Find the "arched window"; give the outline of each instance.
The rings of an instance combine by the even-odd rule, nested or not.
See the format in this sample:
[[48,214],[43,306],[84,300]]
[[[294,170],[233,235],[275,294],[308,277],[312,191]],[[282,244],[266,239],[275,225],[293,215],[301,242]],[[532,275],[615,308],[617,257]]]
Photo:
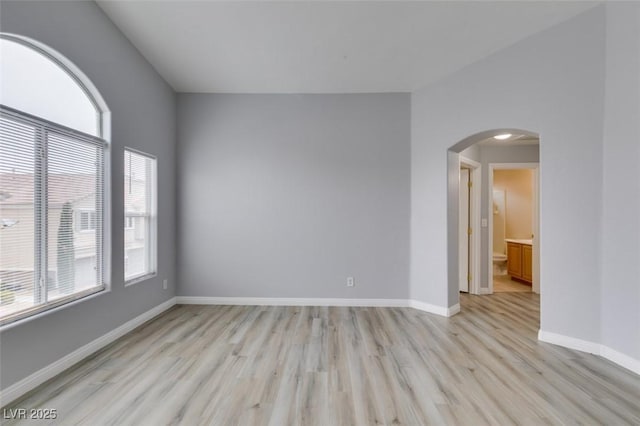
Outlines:
[[0,32],[0,324],[6,324],[75,300],[105,289],[105,241],[104,237],[105,174],[106,140],[108,111],[100,95],[87,78],[69,61],[58,53],[35,41]]

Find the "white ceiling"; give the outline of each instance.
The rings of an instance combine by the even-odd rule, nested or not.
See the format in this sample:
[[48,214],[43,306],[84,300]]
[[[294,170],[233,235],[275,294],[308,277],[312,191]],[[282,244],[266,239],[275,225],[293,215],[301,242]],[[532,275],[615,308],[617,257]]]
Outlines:
[[511,137],[505,140],[498,140],[493,137],[488,138],[477,142],[477,145],[484,146],[511,146],[534,145],[539,145],[539,138],[534,137],[527,135],[517,134],[513,134]]
[[360,1],[350,2],[315,1],[311,2],[232,1],[228,2],[200,1],[115,1],[101,0],[98,4],[172,87],[179,92],[288,93],[410,92],[433,82],[526,37],[572,17],[597,4],[593,2],[488,2],[484,1],[410,2],[399,1],[379,2]]

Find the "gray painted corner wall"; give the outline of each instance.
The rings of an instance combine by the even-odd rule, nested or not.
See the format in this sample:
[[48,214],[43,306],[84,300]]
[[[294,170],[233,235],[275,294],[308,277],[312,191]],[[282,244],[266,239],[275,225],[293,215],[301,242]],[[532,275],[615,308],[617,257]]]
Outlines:
[[[0,334],[0,386],[4,389],[137,316],[175,296],[175,131],[175,95],[172,90],[93,2],[25,2],[1,1],[0,25],[2,31],[30,37],[55,49],[74,63],[90,78],[102,95],[112,113],[111,162],[112,270],[111,291],[90,299],[7,329]],[[155,155],[158,161],[158,276],[125,288],[123,281],[123,209],[123,152],[125,145]],[[162,282],[165,278],[169,280],[169,290],[162,290]]]
[[[178,100],[180,203],[182,214],[179,225],[179,296],[329,298],[408,298],[410,178],[410,98],[408,94],[314,95],[212,95],[180,94]],[[347,276],[355,276],[356,287],[346,288]]]
[[640,3],[612,3],[607,5],[607,46],[604,145],[603,153],[604,173],[602,264],[602,326],[603,344],[640,361]]
[[479,162],[481,161],[481,147],[480,145],[476,143],[463,150],[459,153],[460,155],[461,156],[474,161]]
[[[604,345],[618,353],[615,357],[632,365],[640,360],[640,191],[640,10],[640,3],[608,3],[517,44],[467,68],[435,85],[412,94],[412,203],[411,298],[435,304],[455,304],[458,296],[457,281],[447,283],[447,249],[457,260],[457,248],[448,242],[443,226],[447,209],[457,205],[457,179],[447,179],[455,162],[445,160],[445,152],[459,141],[489,129],[511,128],[526,129],[540,134],[541,226],[541,330]],[[527,156],[488,159],[475,149],[467,153],[483,162],[535,161]],[[432,209],[434,196],[440,208]],[[431,235],[429,241],[420,235]]]
[[542,329],[560,334],[595,342],[600,340],[600,255],[602,199],[602,139],[604,108],[605,13],[603,7],[597,7],[571,20],[527,39],[412,95],[412,134],[411,295],[414,299],[441,306],[453,306],[458,300],[457,282],[448,283],[448,257],[457,256],[457,246],[448,244],[447,223],[448,197],[457,197],[457,183],[447,191],[447,150],[465,138],[490,129],[512,128],[528,130],[540,134],[541,190],[541,255]]

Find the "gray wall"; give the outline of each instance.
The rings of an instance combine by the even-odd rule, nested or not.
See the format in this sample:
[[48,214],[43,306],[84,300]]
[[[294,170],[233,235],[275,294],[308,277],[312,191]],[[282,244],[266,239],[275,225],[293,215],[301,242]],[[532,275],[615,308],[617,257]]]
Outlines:
[[[179,296],[197,296],[359,298],[408,298],[410,178],[410,97],[406,94],[323,95],[203,95],[181,94],[178,101],[179,145],[179,204],[182,210],[179,225]],[[346,288],[346,276],[355,276],[355,288]]]
[[[609,355],[630,366],[637,364],[640,357],[640,231],[640,3],[611,3],[581,18],[586,24],[588,15],[600,14],[607,28],[601,38],[606,41],[604,58],[590,66],[596,70],[603,68],[604,81],[593,81],[591,88],[584,84],[584,89],[603,99],[604,111],[595,124],[602,127],[602,137],[595,126],[589,141],[571,140],[550,140],[542,130],[542,150],[541,173],[543,179],[542,198],[543,222],[540,236],[544,239],[542,257],[542,329],[606,345]],[[572,113],[561,114],[563,107],[553,105],[552,114],[537,113],[555,134],[563,124],[557,121],[565,120],[577,129],[590,126]],[[565,70],[566,80],[578,77],[586,83],[583,66]],[[573,277],[574,271],[585,270],[594,275],[587,281]],[[544,217],[556,214],[567,224],[560,227]],[[507,161],[536,161],[532,152],[530,160],[523,156],[501,159]],[[582,53],[589,48],[589,44],[576,44],[573,49]],[[563,267],[548,256],[571,262]],[[598,169],[602,174],[602,182],[594,182]],[[481,159],[482,153],[477,150],[468,154]],[[576,93],[575,85],[567,85],[568,93]],[[532,90],[524,99],[537,99]],[[583,253],[592,253],[595,248],[597,253],[586,258]],[[600,213],[599,220],[593,220],[593,213]],[[582,322],[592,316],[587,328]],[[557,33],[566,26],[562,25],[553,31]],[[567,191],[574,191],[574,196],[568,196]],[[491,109],[500,109],[499,105],[492,105]],[[555,246],[564,238],[563,246]],[[532,81],[540,87],[545,83]],[[496,90],[498,86],[490,86],[489,90]],[[600,189],[601,199],[596,198]]]
[[[474,160],[481,163],[481,209],[480,214],[482,219],[488,219],[489,211],[489,164],[494,163],[535,163],[539,162],[539,147],[536,145],[514,146],[482,146],[474,145],[460,153],[460,155]],[[489,247],[489,241],[488,226],[481,228],[481,277],[480,282],[482,288],[489,288],[489,256],[492,256],[493,249]]]
[[[0,385],[3,389],[174,296],[175,270],[175,159],[175,95],[170,88],[93,2],[21,2],[3,1],[1,5],[0,24],[2,31],[30,37],[50,46],[76,64],[93,82],[104,98],[112,112],[112,143],[111,147],[112,169],[111,189],[112,201],[112,272],[111,291],[3,331],[0,335]],[[126,145],[158,156],[158,242],[158,277],[125,288],[123,284],[123,150]],[[162,290],[162,282],[165,278],[169,280],[169,290]]]
[[[458,184],[447,186],[447,149],[463,139],[486,130],[508,128],[524,129],[540,134],[541,222],[541,326],[543,330],[595,342],[600,340],[600,301],[602,190],[602,140],[604,108],[605,8],[600,6],[558,26],[529,38],[465,69],[430,87],[412,94],[412,204],[411,295],[413,299],[442,306],[452,306],[458,302],[458,282],[448,282],[447,197],[457,198]],[[457,266],[457,250],[453,245],[455,258]]]
[[612,349],[635,358],[637,366],[640,362],[640,3],[635,3],[607,4],[607,47],[604,146],[604,176],[602,268],[602,323],[603,343]]
[[481,147],[477,143],[465,149],[459,153],[462,156],[468,159],[475,160],[473,161],[480,162],[481,160],[480,156],[481,154]]

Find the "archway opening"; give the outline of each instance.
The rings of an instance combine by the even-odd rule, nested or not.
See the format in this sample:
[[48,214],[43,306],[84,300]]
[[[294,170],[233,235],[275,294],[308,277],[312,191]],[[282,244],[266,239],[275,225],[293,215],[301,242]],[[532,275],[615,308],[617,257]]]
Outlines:
[[[531,242],[527,266],[529,272],[527,276],[505,274],[508,260],[504,259],[505,276],[509,279],[529,285],[530,292],[540,293],[540,280],[539,181],[539,133],[517,128],[497,128],[473,134],[450,147],[448,151],[447,178],[447,230],[448,288],[449,306],[456,306],[460,301],[460,291],[478,295],[493,294],[493,274],[494,269],[493,230],[493,192],[491,188],[494,169],[528,169],[534,189],[531,202],[531,230],[529,234]],[[473,174],[473,189],[461,188],[461,179],[465,180],[465,185]],[[466,190],[468,194],[468,203],[461,197]],[[468,215],[468,222],[463,223],[464,214]],[[502,239],[515,239],[506,234]],[[510,265],[515,266],[515,254]],[[524,240],[525,235],[518,235],[519,239]],[[464,235],[468,228],[468,237]],[[505,247],[503,256],[507,255]],[[529,241],[518,241],[524,243]]]

